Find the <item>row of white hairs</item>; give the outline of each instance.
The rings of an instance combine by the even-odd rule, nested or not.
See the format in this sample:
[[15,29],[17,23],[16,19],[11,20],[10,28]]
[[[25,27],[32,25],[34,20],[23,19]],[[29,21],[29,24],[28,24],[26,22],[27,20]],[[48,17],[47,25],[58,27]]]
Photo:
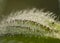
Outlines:
[[[21,34],[22,33],[22,34],[35,34],[35,35],[39,35],[40,34],[40,35],[42,34],[46,36],[53,36],[53,37],[58,37],[59,38],[59,36],[60,36],[59,33],[53,31],[49,33],[44,30],[45,29],[49,30],[49,29],[54,29],[54,30],[58,28],[57,25],[60,26],[59,24],[60,24],[60,23],[54,20],[56,16],[54,16],[54,14],[52,12],[49,12],[49,11],[48,12],[43,12],[43,9],[40,10],[35,8],[32,9],[24,9],[24,10],[21,10],[14,13],[14,12],[11,12],[10,15],[5,19],[1,21],[1,23],[0,23],[0,34],[7,34],[7,33],[16,34],[17,33],[17,34]],[[56,27],[54,27],[56,25]],[[42,28],[41,26],[43,26]],[[46,26],[44,27],[44,26]],[[45,28],[43,29],[43,28]],[[37,31],[36,30],[37,30]]]

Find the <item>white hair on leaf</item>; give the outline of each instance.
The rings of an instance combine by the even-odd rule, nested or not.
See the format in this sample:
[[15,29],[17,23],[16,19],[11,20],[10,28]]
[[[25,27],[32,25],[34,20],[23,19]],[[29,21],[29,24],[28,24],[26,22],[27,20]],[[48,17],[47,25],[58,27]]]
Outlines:
[[[13,14],[11,13],[10,17],[9,15],[7,21],[9,20],[9,21],[17,19],[18,20],[29,20],[34,21],[43,25],[48,26],[48,24],[54,22],[54,18],[53,18],[49,16],[53,14],[54,13],[45,12],[44,13],[42,8],[42,10],[38,10],[35,8],[31,9],[33,10],[24,10],[22,14],[21,12],[23,11],[19,11]],[[12,15],[13,15],[13,16],[12,17]]]
[[[8,20],[13,20],[17,19],[18,21],[18,19],[25,20],[23,19],[27,20],[36,21],[34,22],[43,23],[44,25],[45,22],[44,21],[48,20],[50,22],[54,22],[54,18],[52,18],[49,16],[53,13],[46,12],[48,13],[44,13],[43,10],[38,11],[40,10],[36,10],[36,8],[35,8],[31,10],[24,10],[22,14],[21,11],[19,11],[14,14],[10,13],[12,14],[9,16],[8,15]],[[34,13],[34,11],[35,11],[35,12]],[[11,18],[11,16],[12,16],[12,17]],[[42,20],[42,21],[41,22],[41,20]]]
[[[55,17],[53,13],[51,12],[43,12],[43,9],[39,10],[38,10],[35,8],[31,9],[27,9],[15,12],[16,13],[11,12],[11,14],[7,17],[8,18],[2,21],[1,22],[0,29],[1,27],[0,31],[3,31],[1,32],[0,33],[0,34],[4,34],[8,33],[15,34],[15,33],[20,34],[20,33],[25,34],[23,33],[30,34],[37,34],[35,35],[40,34],[42,35],[43,34],[45,36],[56,37],[60,38],[60,37],[59,37],[56,35],[60,33],[60,32],[58,33],[55,32],[55,30],[60,30],[57,28],[60,28],[59,25],[60,27],[60,23],[56,22],[54,19]],[[47,32],[44,30],[49,30],[47,31],[53,30],[51,32]],[[39,32],[37,32],[38,29]],[[17,26],[18,28],[16,28]],[[52,15],[54,16],[51,16]],[[20,26],[21,27],[19,27],[19,26]],[[11,28],[12,28],[12,29],[11,30]],[[24,29],[21,29],[22,28]],[[30,30],[31,30],[31,31],[30,32]],[[55,35],[55,33],[56,33],[56,34]],[[60,35],[59,34],[59,36],[60,36]]]

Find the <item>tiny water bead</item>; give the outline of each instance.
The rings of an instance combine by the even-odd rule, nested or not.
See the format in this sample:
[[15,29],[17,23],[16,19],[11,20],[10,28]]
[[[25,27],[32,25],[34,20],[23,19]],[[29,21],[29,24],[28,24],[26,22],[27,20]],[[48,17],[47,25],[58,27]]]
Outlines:
[[[9,39],[10,41],[9,42],[8,41],[6,43],[14,43],[14,42],[16,43],[18,40],[22,40],[24,43],[25,41],[28,42],[28,41],[25,40],[25,38],[27,38],[27,40],[31,40],[31,39],[34,39],[35,40],[36,37],[38,40],[42,37],[43,40],[43,37],[48,39],[48,37],[57,38],[60,39],[60,22],[59,22],[53,19],[55,19],[55,16],[53,16],[54,14],[49,12],[43,12],[43,10],[38,10],[38,9],[34,8],[33,9],[29,9],[29,10],[26,9],[22,11],[17,11],[17,12],[15,12],[15,13],[11,12],[11,14],[7,17],[8,18],[1,21],[0,23],[0,36],[3,36],[6,35],[6,37],[8,37],[7,39]],[[21,38],[23,36],[23,39],[18,39],[18,40],[16,39],[17,41],[16,42],[14,41],[15,40],[15,38],[18,38],[18,37]],[[12,39],[12,41],[10,39],[12,36],[15,37],[15,38]],[[5,39],[3,38],[2,40]],[[27,37],[29,37],[29,39]],[[21,37],[18,36],[21,36]],[[9,36],[11,36],[9,37]],[[30,39],[30,38],[32,38]],[[17,35],[17,36],[16,36]],[[22,35],[22,36],[21,35]],[[15,36],[16,36],[16,37]],[[39,39],[38,39],[39,38]],[[14,39],[14,40],[13,40]],[[35,42],[34,43],[35,43]]]

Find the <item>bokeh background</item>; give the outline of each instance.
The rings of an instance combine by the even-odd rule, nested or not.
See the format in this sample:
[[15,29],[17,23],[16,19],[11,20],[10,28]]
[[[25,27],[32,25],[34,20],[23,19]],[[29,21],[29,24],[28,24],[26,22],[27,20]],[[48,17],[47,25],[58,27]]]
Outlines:
[[0,19],[1,19],[7,16],[13,11],[16,12],[14,11],[19,11],[25,9],[37,8],[38,9],[45,9],[45,11],[49,11],[55,13],[57,17],[58,15],[59,17],[59,7],[60,5],[59,4],[60,0],[0,0]]

